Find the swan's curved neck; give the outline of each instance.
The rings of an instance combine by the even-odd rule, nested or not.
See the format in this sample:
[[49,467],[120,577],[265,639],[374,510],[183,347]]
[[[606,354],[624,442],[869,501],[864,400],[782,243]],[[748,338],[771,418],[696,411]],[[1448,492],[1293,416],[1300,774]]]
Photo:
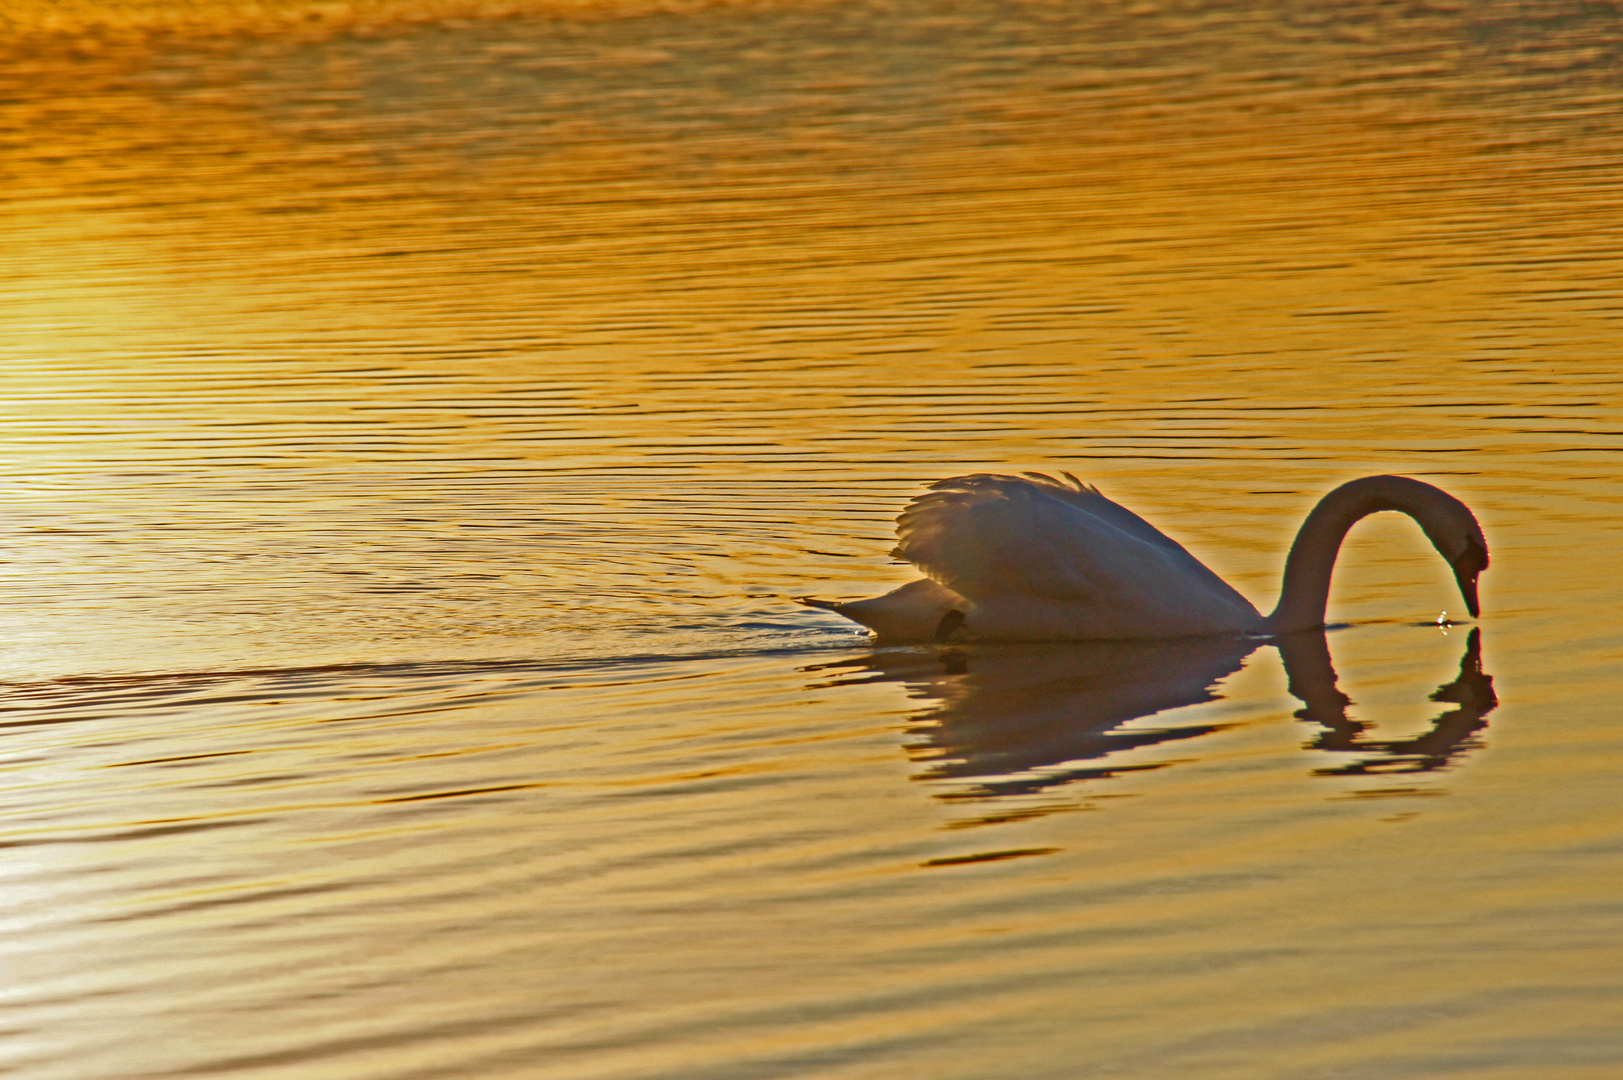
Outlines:
[[1371,476],[1349,482],[1328,493],[1311,511],[1298,532],[1286,560],[1280,597],[1276,608],[1263,622],[1263,630],[1272,633],[1287,633],[1323,627],[1334,564],[1345,535],[1355,523],[1370,514],[1384,510],[1400,510],[1420,522],[1441,492],[1425,483],[1398,476]]

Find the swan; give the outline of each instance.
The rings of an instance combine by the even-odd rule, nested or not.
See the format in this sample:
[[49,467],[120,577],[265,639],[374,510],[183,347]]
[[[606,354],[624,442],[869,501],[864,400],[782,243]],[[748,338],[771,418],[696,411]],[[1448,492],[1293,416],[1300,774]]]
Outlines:
[[1477,577],[1488,564],[1487,543],[1477,519],[1462,502],[1431,484],[1396,475],[1369,476],[1347,482],[1326,494],[1306,517],[1286,557],[1280,598],[1273,612],[1265,616],[1220,577],[1149,523],[1066,472],[1061,479],[1031,472],[1023,475],[973,474],[941,480],[910,502],[897,519],[898,544],[892,554],[918,567],[926,576],[876,598],[844,603],[808,597],[797,598],[804,605],[831,610],[871,629],[880,639],[901,642],[1076,640],[1187,637],[1239,633],[1276,635],[1323,627],[1332,571],[1342,541],[1353,524],[1376,511],[1397,510],[1412,517],[1452,569],[1468,611],[1478,616]]

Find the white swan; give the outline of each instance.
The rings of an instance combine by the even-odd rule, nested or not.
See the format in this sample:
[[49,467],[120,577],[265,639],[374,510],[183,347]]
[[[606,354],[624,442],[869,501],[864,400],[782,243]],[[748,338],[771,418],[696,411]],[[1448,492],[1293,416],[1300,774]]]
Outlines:
[[940,481],[912,501],[897,519],[899,542],[893,553],[929,575],[881,596],[848,603],[801,597],[802,604],[832,610],[874,630],[882,640],[905,641],[1165,638],[1236,633],[1284,634],[1323,626],[1333,566],[1343,538],[1357,520],[1381,510],[1398,510],[1411,516],[1451,566],[1470,614],[1478,616],[1477,577],[1488,564],[1487,544],[1476,518],[1464,504],[1433,485],[1402,476],[1369,476],[1343,484],[1325,496],[1305,519],[1286,558],[1280,602],[1267,617],[1183,548],[1142,519],[1066,473],[1064,482],[1042,475],[973,474]]

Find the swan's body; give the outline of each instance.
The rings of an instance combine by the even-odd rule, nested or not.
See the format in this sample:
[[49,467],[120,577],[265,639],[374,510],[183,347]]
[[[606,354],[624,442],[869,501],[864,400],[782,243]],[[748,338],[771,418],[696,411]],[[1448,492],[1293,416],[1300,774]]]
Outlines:
[[897,555],[920,568],[928,576],[874,599],[845,603],[806,599],[804,603],[833,610],[874,630],[883,639],[903,641],[1163,638],[1238,633],[1284,634],[1323,626],[1333,564],[1345,534],[1358,519],[1383,509],[1411,515],[1454,570],[1470,613],[1477,616],[1476,578],[1487,563],[1487,546],[1480,527],[1466,505],[1432,485],[1400,476],[1372,476],[1349,482],[1326,495],[1305,520],[1287,557],[1279,606],[1267,617],[1183,548],[1142,519],[1065,473],[1066,483],[1040,475],[977,474],[940,481],[910,503],[898,519]]

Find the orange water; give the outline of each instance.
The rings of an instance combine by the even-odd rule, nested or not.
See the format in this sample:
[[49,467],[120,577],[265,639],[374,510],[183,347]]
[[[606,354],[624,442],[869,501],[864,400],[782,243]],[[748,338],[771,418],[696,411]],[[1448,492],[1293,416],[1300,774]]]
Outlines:
[[[11,514],[0,575],[0,669],[9,697],[0,773],[1,1066],[28,1080],[117,1077],[964,1078],[1614,1077],[1622,1069],[1623,769],[1619,311],[1623,34],[1598,7],[1547,5],[1040,4],[907,0],[553,16],[543,7],[329,5],[322,21],[199,3],[160,36],[140,3],[120,25],[22,4],[0,83],[0,479]],[[1493,546],[1479,636],[1435,620],[1463,614],[1446,567],[1405,520],[1360,524],[1338,571],[1328,643],[1348,710],[1312,659],[1220,646],[872,650],[850,627],[789,597],[871,595],[910,577],[887,558],[892,517],[929,480],[973,469],[1073,471],[1168,531],[1265,607],[1294,527],[1319,493],[1354,474],[1393,470],[1432,479],[1474,506]]]

